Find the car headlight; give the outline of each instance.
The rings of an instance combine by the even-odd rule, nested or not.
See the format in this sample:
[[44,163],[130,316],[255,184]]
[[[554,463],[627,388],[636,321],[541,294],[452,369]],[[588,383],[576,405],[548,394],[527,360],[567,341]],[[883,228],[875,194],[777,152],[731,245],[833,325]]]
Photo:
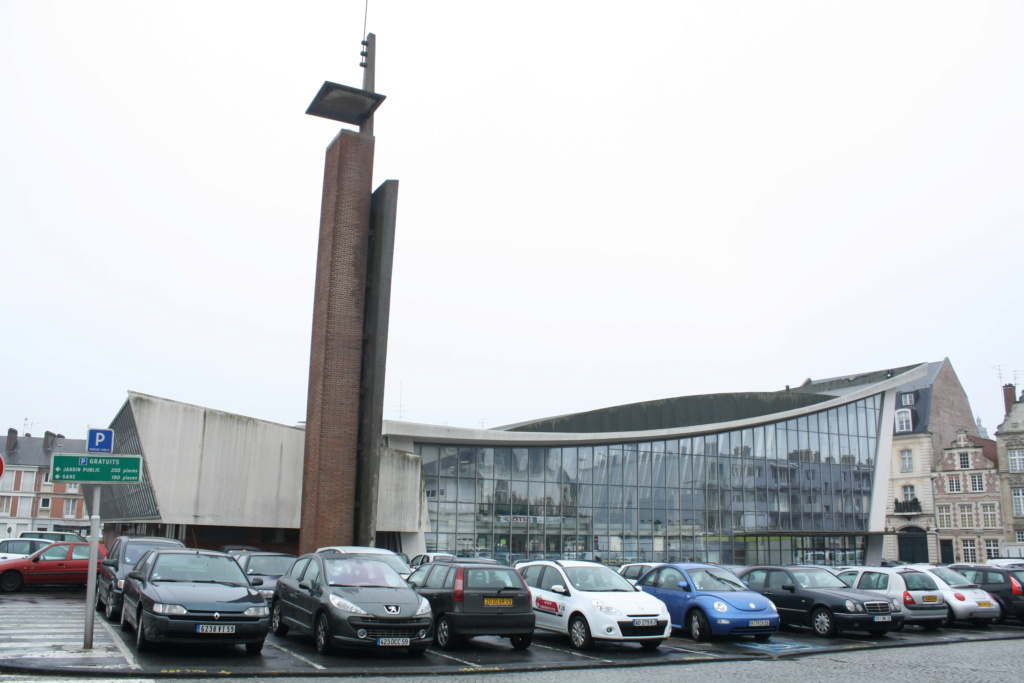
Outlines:
[[724,613],[724,612],[728,611],[728,606],[722,601],[716,601],[713,603],[713,607],[716,611]]
[[852,613],[856,612],[856,605],[853,600],[847,599],[845,602],[845,606],[848,612]]
[[261,589],[258,592],[264,599],[269,600],[273,599],[274,591],[272,590],[267,590]]
[[153,612],[157,614],[174,615],[183,615],[187,613],[187,610],[181,605],[158,603],[153,603]]
[[771,609],[777,612],[778,611],[776,606],[774,602],[770,600],[768,600],[768,603]]
[[421,600],[419,608],[415,614],[415,616],[420,616],[431,613],[431,609],[429,601],[425,597],[420,596],[420,600]]
[[597,611],[607,615],[617,615],[622,613],[617,608],[599,599],[590,600],[592,605]]
[[368,615],[366,611],[354,604],[332,593],[331,592],[329,599],[333,607],[342,611],[353,613],[355,614]]
[[269,616],[269,608],[265,605],[251,607],[245,610],[244,616],[251,617],[264,617]]

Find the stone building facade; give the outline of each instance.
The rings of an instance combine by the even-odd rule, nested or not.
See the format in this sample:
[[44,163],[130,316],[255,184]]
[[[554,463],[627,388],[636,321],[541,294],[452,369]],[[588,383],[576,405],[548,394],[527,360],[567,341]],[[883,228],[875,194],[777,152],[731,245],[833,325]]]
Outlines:
[[955,440],[942,453],[934,478],[936,520],[940,553],[939,561],[943,563],[958,562],[983,562],[987,559],[1000,557],[1004,534],[1001,484],[995,441],[967,435],[966,430],[960,430]]
[[996,430],[996,447],[999,470],[1002,474],[1002,511],[1006,524],[1004,540],[1008,547],[1013,549],[1008,555],[1021,556],[1024,552],[1024,393],[1018,399],[1015,385],[1003,386],[1006,417]]

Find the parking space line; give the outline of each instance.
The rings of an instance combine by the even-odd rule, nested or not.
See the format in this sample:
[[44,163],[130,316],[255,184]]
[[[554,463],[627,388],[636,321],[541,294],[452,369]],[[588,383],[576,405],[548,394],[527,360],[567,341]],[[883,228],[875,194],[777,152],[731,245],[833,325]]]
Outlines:
[[530,647],[537,647],[565,654],[569,654],[583,658],[610,664],[615,663],[614,660],[611,660],[588,656],[573,650],[566,650],[548,646],[540,645],[534,642]]
[[124,658],[127,663],[128,668],[135,669],[140,669],[142,668],[132,653],[123,642],[122,638],[117,635],[113,630],[112,626],[104,619],[97,618],[97,622],[105,629],[116,647]]
[[431,649],[426,650],[434,655],[457,662],[464,665],[477,669],[483,668],[482,665],[466,661],[444,653]]
[[327,667],[318,664],[299,654],[268,640],[264,644],[275,648],[305,663],[314,668],[321,670],[325,670]]

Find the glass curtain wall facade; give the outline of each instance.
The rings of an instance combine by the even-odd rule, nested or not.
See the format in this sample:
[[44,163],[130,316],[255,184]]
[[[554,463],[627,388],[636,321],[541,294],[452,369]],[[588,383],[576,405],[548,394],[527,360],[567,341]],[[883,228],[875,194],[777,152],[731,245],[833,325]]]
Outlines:
[[730,431],[651,441],[551,447],[474,446],[416,443],[415,449],[422,459],[430,524],[426,550],[493,557],[510,564],[519,559],[552,558],[600,559],[612,565],[636,561],[703,561],[727,564],[781,563],[856,564],[863,562],[879,435],[882,393],[848,404],[786,420]]

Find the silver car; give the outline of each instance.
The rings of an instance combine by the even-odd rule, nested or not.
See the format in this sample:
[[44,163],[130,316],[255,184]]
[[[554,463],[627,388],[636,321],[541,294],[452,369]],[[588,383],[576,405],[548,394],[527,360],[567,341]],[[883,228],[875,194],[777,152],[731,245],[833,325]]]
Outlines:
[[894,603],[900,606],[905,618],[904,623],[908,625],[917,625],[927,630],[937,629],[945,623],[948,615],[948,610],[944,596],[938,585],[938,580],[928,573],[920,570],[904,567],[855,567],[839,572],[838,577],[850,587],[880,594],[892,599]]
[[947,567],[927,565],[910,565],[910,567],[924,571],[932,575],[942,592],[949,609],[946,625],[950,626],[957,621],[968,621],[979,626],[987,626],[1000,616],[1000,608],[998,602],[988,593],[959,573]]

